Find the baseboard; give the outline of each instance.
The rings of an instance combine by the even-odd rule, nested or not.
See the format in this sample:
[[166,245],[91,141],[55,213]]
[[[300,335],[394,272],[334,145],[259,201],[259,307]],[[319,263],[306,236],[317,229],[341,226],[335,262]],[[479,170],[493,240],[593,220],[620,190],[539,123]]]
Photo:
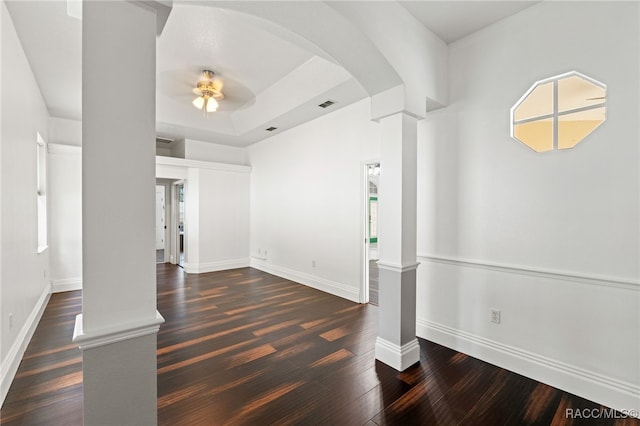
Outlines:
[[62,279],[56,280],[52,280],[51,285],[52,283],[51,292],[53,293],[57,293],[69,291],[80,290],[82,289],[82,277],[77,277],[75,278]]
[[640,409],[640,386],[631,383],[608,377],[534,353],[424,319],[418,318],[417,323],[417,335],[431,341],[541,382],[625,413],[630,413],[637,416]]
[[17,371],[25,351],[34,333],[49,300],[51,292],[50,286],[46,286],[33,309],[27,318],[24,325],[17,336],[0,368],[0,408],[4,402],[6,396]]
[[403,371],[420,360],[420,348],[417,338],[401,346],[396,345],[384,339],[377,337],[375,347],[375,355],[376,359],[386,364],[399,371]]
[[250,266],[250,262],[248,258],[240,258],[238,259],[231,259],[227,260],[204,263],[193,265],[189,263],[185,264],[184,268],[187,273],[191,273],[195,274],[219,271],[233,269],[241,268]]
[[354,302],[359,303],[359,290],[348,285],[294,270],[285,267],[279,266],[273,264],[257,258],[251,258],[250,266],[253,268],[311,287],[319,290]]

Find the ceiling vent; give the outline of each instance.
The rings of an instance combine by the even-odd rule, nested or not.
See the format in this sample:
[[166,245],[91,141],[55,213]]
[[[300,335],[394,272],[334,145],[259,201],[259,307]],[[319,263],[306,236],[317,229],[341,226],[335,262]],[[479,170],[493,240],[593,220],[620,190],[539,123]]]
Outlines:
[[318,105],[318,106],[322,108],[326,108],[334,104],[336,102],[329,100],[328,100],[324,102]]
[[266,131],[270,131],[270,132],[275,130],[278,128],[276,127],[272,127],[274,126],[267,128]]

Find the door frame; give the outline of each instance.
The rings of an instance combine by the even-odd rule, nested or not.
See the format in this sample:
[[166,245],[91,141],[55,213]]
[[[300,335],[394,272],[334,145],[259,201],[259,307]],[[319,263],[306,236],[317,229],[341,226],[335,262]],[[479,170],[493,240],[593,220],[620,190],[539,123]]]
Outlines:
[[369,303],[369,263],[370,259],[369,252],[370,248],[369,235],[369,217],[370,213],[369,192],[369,181],[368,170],[370,165],[380,164],[380,159],[371,159],[369,160],[361,161],[360,168],[361,179],[360,200],[360,234],[360,243],[361,280],[359,292],[359,303]]
[[[183,179],[172,182],[171,189],[172,202],[171,209],[171,246],[170,263],[179,265],[179,251],[180,237],[178,229],[179,225],[179,195],[178,186],[182,184],[184,188],[183,190],[186,198],[186,180]],[[186,221],[186,212],[183,224],[183,238],[185,242],[183,249],[184,251],[184,259],[182,267],[186,261],[186,234],[187,230]]]
[[[167,208],[166,210],[167,202],[167,187],[165,183],[156,183],[156,194],[158,194],[158,189],[162,187],[162,200],[163,206],[162,208],[163,212],[162,217],[163,215],[163,247],[164,255],[163,262],[167,262],[167,247],[171,241],[168,239],[167,226]],[[156,208],[158,208],[156,198]],[[158,250],[157,245],[156,246],[156,250]],[[156,209],[156,214],[158,213]],[[156,227],[157,229],[157,222]]]

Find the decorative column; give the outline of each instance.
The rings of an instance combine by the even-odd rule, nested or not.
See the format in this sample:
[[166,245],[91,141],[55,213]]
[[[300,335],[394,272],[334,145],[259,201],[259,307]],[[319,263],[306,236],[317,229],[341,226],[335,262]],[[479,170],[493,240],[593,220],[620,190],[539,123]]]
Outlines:
[[[73,340],[78,343],[83,357],[84,425],[151,425],[157,423],[156,333],[163,319],[156,309],[156,285],[154,224],[155,210],[155,98],[157,11],[153,2],[103,1],[84,1],[83,6],[82,65],[83,137],[82,176],[83,254],[83,299],[82,314],[77,316]],[[167,5],[160,5],[164,13],[168,16]]]
[[416,260],[417,132],[417,119],[405,111],[400,111],[380,119],[381,147],[381,169],[379,191],[379,211],[380,259],[378,263],[379,271],[379,330],[375,348],[376,359],[385,363],[400,371],[419,361],[420,350],[416,335],[416,269],[418,265]]

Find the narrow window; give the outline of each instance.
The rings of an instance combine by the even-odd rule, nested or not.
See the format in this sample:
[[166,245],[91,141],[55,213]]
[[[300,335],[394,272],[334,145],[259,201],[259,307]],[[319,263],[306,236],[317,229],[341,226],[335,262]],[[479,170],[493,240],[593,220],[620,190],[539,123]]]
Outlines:
[[45,141],[39,133],[37,133],[36,156],[37,186],[36,190],[37,200],[37,229],[38,245],[37,249],[39,253],[43,252],[48,246],[47,233],[47,158],[47,149]]

